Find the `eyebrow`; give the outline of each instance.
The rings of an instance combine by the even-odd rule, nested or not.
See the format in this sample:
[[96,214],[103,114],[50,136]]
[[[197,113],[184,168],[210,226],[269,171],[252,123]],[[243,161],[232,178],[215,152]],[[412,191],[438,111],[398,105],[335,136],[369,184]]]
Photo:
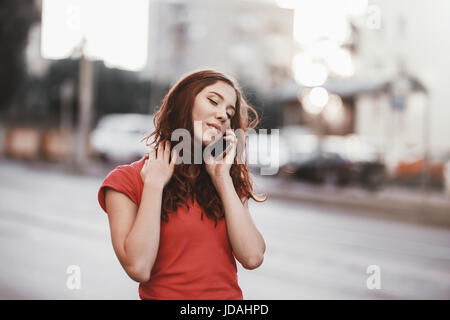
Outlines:
[[[210,91],[209,93],[211,93],[215,94],[221,98],[223,100],[225,100],[223,96],[220,94],[214,91]],[[236,108],[232,105],[231,104],[227,107],[230,107],[234,109],[234,112]]]

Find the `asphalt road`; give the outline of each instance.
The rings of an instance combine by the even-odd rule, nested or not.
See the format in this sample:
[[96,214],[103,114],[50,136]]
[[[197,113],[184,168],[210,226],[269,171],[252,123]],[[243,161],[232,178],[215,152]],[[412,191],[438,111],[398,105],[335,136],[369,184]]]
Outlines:
[[[255,222],[265,239],[267,248],[263,264],[257,270],[245,270],[238,264],[238,277],[245,299],[450,299],[450,230],[370,218],[358,212],[316,205],[270,199],[262,205],[251,201],[250,209]],[[129,278],[122,269],[112,249],[107,217],[98,205],[97,192],[103,176],[79,176],[8,161],[0,161],[0,299],[138,299],[137,283]],[[80,272],[80,289],[69,289],[66,282],[74,276],[66,272],[70,265],[78,265]],[[370,265],[378,265],[380,289],[368,289],[367,279],[374,276],[366,272]]]

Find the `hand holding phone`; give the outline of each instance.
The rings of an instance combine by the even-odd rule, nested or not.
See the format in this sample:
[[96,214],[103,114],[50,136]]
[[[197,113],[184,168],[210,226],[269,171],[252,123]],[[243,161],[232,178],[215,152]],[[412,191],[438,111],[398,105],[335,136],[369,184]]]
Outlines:
[[226,152],[225,151],[231,143],[231,141],[229,140],[225,140],[223,134],[220,139],[219,139],[211,145],[208,146],[209,150],[211,150],[211,154],[216,160],[222,153]]

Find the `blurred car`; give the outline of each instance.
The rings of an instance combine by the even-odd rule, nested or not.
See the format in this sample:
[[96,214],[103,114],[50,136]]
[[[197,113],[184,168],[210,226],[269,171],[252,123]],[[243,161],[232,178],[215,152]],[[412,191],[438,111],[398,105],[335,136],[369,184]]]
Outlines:
[[96,127],[92,132],[90,136],[90,144],[96,154],[104,161],[133,161],[138,159],[144,155],[149,149],[145,144],[145,140],[140,142],[142,138],[154,131],[153,115],[139,114],[129,113],[131,114],[109,114],[102,117],[99,121]]
[[331,135],[320,138],[301,128],[288,128],[284,133],[290,139],[289,148],[290,153],[288,163],[281,169],[284,173],[292,175],[301,180],[316,183],[329,183],[343,185],[352,183],[356,184],[360,184],[371,189],[377,188],[383,183],[385,176],[385,167],[378,159],[378,155],[377,150],[370,145],[364,142],[356,135],[342,136],[335,136]]
[[320,155],[320,149],[318,136],[313,133],[309,128],[298,125],[292,125],[281,128],[281,134],[280,134],[286,143],[288,151],[288,160],[281,168],[282,175],[293,176],[301,180],[305,180],[311,182],[318,182],[322,181],[322,177],[323,171],[320,170],[320,166],[317,160]]
[[322,146],[325,151],[335,154],[337,154],[348,163],[348,171],[346,177],[342,177],[340,184],[348,184],[350,183],[359,184],[370,189],[375,189],[381,186],[386,181],[386,170],[385,166],[380,159],[381,151],[363,140],[357,134],[350,134],[352,135],[340,136],[329,136],[325,137]]
[[347,184],[351,179],[352,167],[352,163],[337,153],[328,152],[321,150],[319,152],[315,153],[308,159],[301,161],[296,160],[295,158],[290,161],[288,166],[284,167],[284,171],[290,172],[298,179],[313,183],[323,183],[340,184],[338,185]]

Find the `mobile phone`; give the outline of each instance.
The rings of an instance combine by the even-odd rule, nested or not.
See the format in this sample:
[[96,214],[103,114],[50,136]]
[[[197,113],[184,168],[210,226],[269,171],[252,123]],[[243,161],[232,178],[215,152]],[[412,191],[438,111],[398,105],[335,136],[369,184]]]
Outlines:
[[211,155],[216,159],[227,149],[231,142],[229,140],[225,140],[223,135],[221,138],[212,144],[208,146],[208,149],[211,150]]

